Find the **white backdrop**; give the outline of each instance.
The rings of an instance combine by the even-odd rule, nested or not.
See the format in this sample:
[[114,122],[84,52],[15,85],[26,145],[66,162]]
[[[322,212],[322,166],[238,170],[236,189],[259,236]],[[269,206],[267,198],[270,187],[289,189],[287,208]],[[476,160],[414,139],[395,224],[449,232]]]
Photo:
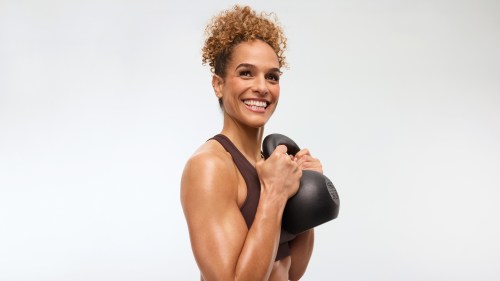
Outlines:
[[[191,252],[187,230],[179,200],[180,177],[185,161],[200,144],[221,130],[222,118],[210,85],[210,70],[200,64],[204,27],[210,16],[235,4],[230,1],[102,1],[28,1],[0,0],[0,281],[137,280],[198,280],[198,271]],[[352,1],[248,1],[255,9],[276,12],[289,38],[288,60],[291,67],[283,75],[280,105],[265,131],[285,133],[322,160],[327,175],[333,180],[341,198],[340,218],[317,228],[315,250],[305,280],[500,280],[500,208],[497,202],[500,194],[500,2],[483,0],[457,1],[436,0],[412,1],[389,0],[385,1],[356,0]]]

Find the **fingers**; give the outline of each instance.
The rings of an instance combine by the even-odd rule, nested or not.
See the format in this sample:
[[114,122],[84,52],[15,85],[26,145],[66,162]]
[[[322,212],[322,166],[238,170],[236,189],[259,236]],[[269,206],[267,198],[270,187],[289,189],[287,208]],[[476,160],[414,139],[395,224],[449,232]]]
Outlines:
[[321,164],[319,160],[318,159],[308,155],[307,155],[295,160],[298,165],[304,165],[308,166],[308,167],[312,165],[312,166],[319,165]]
[[311,161],[307,162],[303,162],[299,164],[299,168],[303,170],[312,170],[321,173],[323,173],[322,164],[318,161]]
[[274,154],[278,157],[280,157],[284,155],[291,160],[294,160],[294,156],[292,155],[287,154],[287,150],[288,150],[286,146],[284,145],[278,145],[275,149],[273,153]]
[[312,157],[310,151],[307,149],[301,149],[295,156],[293,160],[298,164],[300,169],[305,170],[313,170],[318,172],[323,173],[322,165],[320,161],[316,158]]
[[300,151],[296,153],[295,158],[297,158],[297,159],[302,157],[306,155],[310,155],[309,156],[311,155],[309,150],[307,149],[301,149]]
[[287,147],[284,145],[279,145],[275,148],[274,153],[286,154],[287,152]]
[[307,149],[301,149],[295,156],[293,160],[300,164],[304,162],[308,162],[317,160],[317,159],[312,157],[310,151]]

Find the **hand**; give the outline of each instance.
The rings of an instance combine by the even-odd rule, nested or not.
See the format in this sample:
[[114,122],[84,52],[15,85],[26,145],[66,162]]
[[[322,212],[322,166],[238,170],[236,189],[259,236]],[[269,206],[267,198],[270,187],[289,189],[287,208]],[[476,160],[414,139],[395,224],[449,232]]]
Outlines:
[[321,162],[316,158],[312,157],[308,149],[302,149],[293,157],[293,161],[296,162],[301,170],[312,170],[320,173],[323,174],[323,171]]
[[286,199],[290,198],[297,192],[302,174],[302,169],[300,169],[298,164],[287,154],[287,147],[280,144],[266,160],[259,160],[256,164],[256,169],[260,179],[262,188],[279,196],[286,195]]

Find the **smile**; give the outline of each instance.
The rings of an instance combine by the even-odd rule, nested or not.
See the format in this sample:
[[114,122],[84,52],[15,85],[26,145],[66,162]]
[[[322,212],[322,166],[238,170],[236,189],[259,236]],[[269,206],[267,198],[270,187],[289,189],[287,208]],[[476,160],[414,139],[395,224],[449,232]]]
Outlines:
[[266,101],[250,100],[243,100],[243,103],[248,107],[253,110],[257,111],[261,111],[265,110],[268,105]]

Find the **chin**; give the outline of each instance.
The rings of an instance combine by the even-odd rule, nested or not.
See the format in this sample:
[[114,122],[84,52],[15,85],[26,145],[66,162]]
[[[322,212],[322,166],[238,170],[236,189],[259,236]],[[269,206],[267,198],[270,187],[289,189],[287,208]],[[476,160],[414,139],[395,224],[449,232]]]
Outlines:
[[265,126],[268,120],[264,121],[260,121],[248,122],[247,124],[249,127],[256,128],[256,129],[261,128]]
[[259,125],[251,126],[252,128],[257,129],[263,128],[265,125],[266,124],[261,124]]

